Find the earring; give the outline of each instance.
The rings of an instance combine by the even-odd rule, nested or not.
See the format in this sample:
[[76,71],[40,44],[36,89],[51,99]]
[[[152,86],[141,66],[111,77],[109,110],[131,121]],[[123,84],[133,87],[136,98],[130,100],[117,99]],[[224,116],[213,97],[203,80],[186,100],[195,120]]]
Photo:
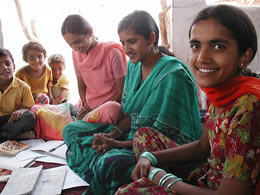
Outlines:
[[242,62],[239,66],[240,69],[244,69],[245,68],[243,63]]

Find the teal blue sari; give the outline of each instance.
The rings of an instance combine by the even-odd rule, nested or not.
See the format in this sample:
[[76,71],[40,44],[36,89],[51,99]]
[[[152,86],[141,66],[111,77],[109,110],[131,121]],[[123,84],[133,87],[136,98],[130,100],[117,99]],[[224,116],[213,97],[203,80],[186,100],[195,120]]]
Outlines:
[[[157,63],[145,81],[141,81],[141,63],[136,64],[128,63],[127,73],[122,98],[122,107],[124,113],[128,113],[131,117],[131,130],[120,139],[123,140],[132,140],[134,135],[139,128],[144,127],[153,127],[179,144],[184,144],[199,139],[201,135],[201,128],[199,110],[196,87],[192,75],[186,66],[175,58],[168,56],[163,56]],[[114,194],[119,187],[132,181],[130,177],[132,171],[135,166],[136,161],[131,148],[112,149],[104,154],[97,154],[91,147],[94,133],[108,133],[113,127],[113,125],[103,124],[93,124],[82,121],[78,121],[67,124],[63,131],[63,137],[68,147],[67,156],[67,162],[71,169],[90,184],[85,194]]]

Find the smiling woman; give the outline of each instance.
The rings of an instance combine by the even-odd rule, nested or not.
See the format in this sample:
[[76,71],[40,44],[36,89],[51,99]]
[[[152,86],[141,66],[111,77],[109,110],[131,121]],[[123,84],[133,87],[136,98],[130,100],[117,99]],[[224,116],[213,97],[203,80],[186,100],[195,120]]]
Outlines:
[[[208,20],[202,20],[198,22],[192,27],[191,32],[190,46],[191,48],[190,64],[192,65],[193,73],[196,78],[197,82],[200,87],[213,87],[225,81],[232,75],[236,76],[238,68],[236,64],[247,64],[252,57],[252,51],[251,49],[246,52],[245,55],[241,56],[237,49],[238,47],[237,41],[233,38],[232,33],[221,23],[214,19],[210,19]],[[208,30],[201,30],[204,28]],[[232,58],[229,56],[233,56]],[[200,37],[200,39],[197,38]]]

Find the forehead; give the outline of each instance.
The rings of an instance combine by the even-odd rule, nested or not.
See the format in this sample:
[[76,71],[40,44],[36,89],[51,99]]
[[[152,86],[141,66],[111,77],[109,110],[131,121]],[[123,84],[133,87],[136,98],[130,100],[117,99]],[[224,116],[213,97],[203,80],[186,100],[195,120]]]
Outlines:
[[43,55],[45,54],[41,51],[33,49],[29,49],[31,50],[28,50],[27,55]]
[[234,39],[231,31],[218,21],[215,19],[207,19],[205,20],[201,20],[194,24],[191,30],[191,34],[190,39],[201,40],[211,40],[216,39],[233,40],[234,42]]
[[55,63],[51,63],[50,66],[52,68],[57,68],[64,67],[64,63],[60,62],[53,62]]
[[141,36],[141,35],[136,34],[135,30],[133,29],[126,29],[120,32],[119,33],[120,40],[124,40],[124,41],[128,39],[135,38]]
[[73,42],[84,37],[84,35],[82,34],[77,34],[67,33],[63,36],[65,40],[68,44],[74,43]]
[[8,56],[0,56],[0,63],[11,62],[12,64],[12,61],[10,57]]

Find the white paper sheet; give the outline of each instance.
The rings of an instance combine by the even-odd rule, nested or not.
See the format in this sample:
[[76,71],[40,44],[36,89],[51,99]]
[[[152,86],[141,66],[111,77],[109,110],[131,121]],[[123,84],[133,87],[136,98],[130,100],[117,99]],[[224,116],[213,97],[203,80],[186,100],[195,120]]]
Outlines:
[[64,159],[52,156],[45,156],[43,157],[37,158],[37,161],[51,163],[65,164],[63,165],[67,164],[67,161]]
[[67,189],[75,187],[85,186],[89,186],[89,184],[85,181],[82,179],[77,175],[67,166],[66,167],[67,171],[63,187],[64,190]]
[[14,169],[6,185],[1,194],[2,195],[13,195],[30,194],[33,190],[37,181],[42,170],[42,166],[37,166],[39,167],[27,168],[22,168]]
[[59,167],[46,169],[42,170],[42,171],[34,189],[32,193],[32,195],[52,195],[61,194],[62,189],[66,173],[66,168],[65,166],[61,166]]
[[1,168],[10,169],[12,170],[16,168],[21,168],[26,167],[33,162],[34,162],[34,159],[29,159],[21,161],[16,158],[15,156],[11,157],[5,156],[0,156],[0,166]]

